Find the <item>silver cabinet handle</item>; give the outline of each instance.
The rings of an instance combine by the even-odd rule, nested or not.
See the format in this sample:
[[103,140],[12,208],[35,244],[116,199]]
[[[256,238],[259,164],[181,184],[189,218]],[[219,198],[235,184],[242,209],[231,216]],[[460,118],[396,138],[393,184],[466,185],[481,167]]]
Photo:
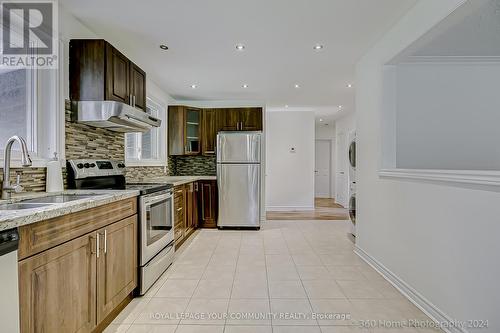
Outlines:
[[104,252],[106,255],[107,251],[107,231],[105,228],[104,233]]
[[98,233],[97,232],[96,239],[96,257],[99,258],[100,254],[100,236],[99,238],[100,234]]
[[132,97],[132,104],[135,108],[136,104],[136,97],[134,94]]

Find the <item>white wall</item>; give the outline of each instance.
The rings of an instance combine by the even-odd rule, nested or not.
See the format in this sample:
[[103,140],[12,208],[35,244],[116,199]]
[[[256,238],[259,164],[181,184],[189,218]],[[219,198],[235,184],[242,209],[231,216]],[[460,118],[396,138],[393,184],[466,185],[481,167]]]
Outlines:
[[330,194],[331,198],[335,198],[336,188],[336,158],[337,160],[336,151],[336,141],[335,124],[330,122],[327,126],[323,123],[316,123],[315,128],[315,140],[327,140],[331,142],[331,159],[330,163],[331,165],[331,169]]
[[480,332],[500,332],[500,325],[497,319],[500,308],[500,295],[498,284],[500,269],[498,262],[500,226],[499,220],[500,212],[500,193],[474,188],[451,186],[435,183],[383,179],[377,174],[381,157],[382,71],[383,65],[444,18],[463,1],[457,0],[420,0],[410,12],[363,57],[357,66],[356,111],[358,150],[357,186],[357,247],[386,268],[429,303],[426,309],[438,309],[450,318],[461,320],[476,319],[489,320],[489,327]]
[[[336,157],[337,169],[336,167],[337,176],[336,174],[337,182],[336,201],[345,207],[347,207],[349,198],[348,196],[349,166],[348,151],[350,142],[349,141],[350,134],[356,130],[356,120],[354,112],[351,112],[336,120],[335,124],[336,142]],[[339,137],[344,135],[344,141]],[[340,172],[344,172],[344,175],[339,175]]]
[[[314,183],[315,121],[313,112],[297,112],[278,111],[266,113],[266,190],[266,210],[299,210],[314,209]],[[290,152],[291,147],[295,147],[295,153]]]
[[500,132],[497,127],[500,122],[500,63],[470,64],[426,64],[398,65],[397,73],[396,158],[398,168],[485,170],[500,170]]

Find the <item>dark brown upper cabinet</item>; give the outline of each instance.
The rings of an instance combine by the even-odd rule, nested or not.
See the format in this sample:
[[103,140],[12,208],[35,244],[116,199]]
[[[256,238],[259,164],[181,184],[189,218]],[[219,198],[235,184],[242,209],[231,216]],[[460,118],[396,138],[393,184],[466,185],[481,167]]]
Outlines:
[[226,109],[220,109],[217,114],[218,130],[221,131],[259,131],[263,129],[262,120],[262,108],[228,108]]
[[240,108],[240,130],[247,131],[260,131],[263,129],[262,112],[262,108]]
[[131,88],[132,102],[135,107],[146,111],[146,73],[139,67],[133,63],[131,63],[130,70],[130,78]]
[[219,109],[217,112],[217,121],[218,131],[235,131],[239,130],[240,118],[240,114],[239,109],[233,108],[226,108],[224,109]]
[[202,155],[215,155],[215,150],[217,131],[217,109],[203,109],[202,114],[201,142],[202,146]]
[[70,99],[76,101],[102,101],[106,100],[122,102],[136,107],[144,111],[146,110],[146,73],[110,44],[104,40],[100,39],[71,39],[69,47],[70,52],[69,59]]
[[169,106],[168,115],[168,124],[169,128],[168,135],[168,150],[170,156],[177,155],[198,155],[201,151],[201,126],[202,110],[195,108],[183,106]]
[[183,155],[216,155],[216,139],[218,131],[259,131],[263,129],[262,116],[262,108],[232,108],[210,109],[200,109],[192,107],[182,106],[170,106],[168,114],[168,150],[170,156]]

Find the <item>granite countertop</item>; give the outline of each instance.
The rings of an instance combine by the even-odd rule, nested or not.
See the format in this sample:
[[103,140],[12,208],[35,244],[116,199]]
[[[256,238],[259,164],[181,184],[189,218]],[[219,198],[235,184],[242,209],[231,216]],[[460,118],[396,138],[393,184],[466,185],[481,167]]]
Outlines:
[[41,198],[58,195],[92,195],[88,197],[66,202],[49,204],[45,206],[28,209],[12,210],[0,210],[0,230],[10,229],[25,225],[30,224],[49,219],[96,207],[118,201],[138,196],[140,191],[128,190],[65,190],[67,191],[53,193],[37,192],[18,194],[13,196],[11,200],[0,200],[0,205],[3,204],[13,203],[28,199]]
[[162,177],[157,177],[142,179],[141,182],[148,183],[164,183],[171,184],[174,186],[176,186],[196,181],[201,180],[216,180],[216,176],[164,176]]

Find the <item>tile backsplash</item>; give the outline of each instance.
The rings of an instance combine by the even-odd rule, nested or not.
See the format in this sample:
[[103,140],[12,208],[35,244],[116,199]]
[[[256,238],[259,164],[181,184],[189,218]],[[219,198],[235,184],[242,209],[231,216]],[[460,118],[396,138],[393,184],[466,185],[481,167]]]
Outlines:
[[173,175],[184,176],[190,175],[201,176],[203,175],[212,176],[216,175],[216,156],[175,156],[170,158],[172,167]]
[[65,132],[66,159],[81,159],[85,158],[106,159],[125,160],[124,133],[115,132],[104,129],[96,128],[71,121],[72,110],[70,101],[66,100],[65,107]]
[[[21,185],[24,189],[24,191],[37,192],[41,192],[45,191],[46,177],[46,168],[10,168],[10,179],[11,183],[16,183],[16,172],[19,172],[21,177]],[[3,183],[3,175],[1,167],[0,170],[0,183]]]
[[152,178],[170,175],[168,168],[160,167],[162,166],[156,167],[150,166],[152,167],[126,167],[126,178],[128,182],[139,182],[145,178]]

